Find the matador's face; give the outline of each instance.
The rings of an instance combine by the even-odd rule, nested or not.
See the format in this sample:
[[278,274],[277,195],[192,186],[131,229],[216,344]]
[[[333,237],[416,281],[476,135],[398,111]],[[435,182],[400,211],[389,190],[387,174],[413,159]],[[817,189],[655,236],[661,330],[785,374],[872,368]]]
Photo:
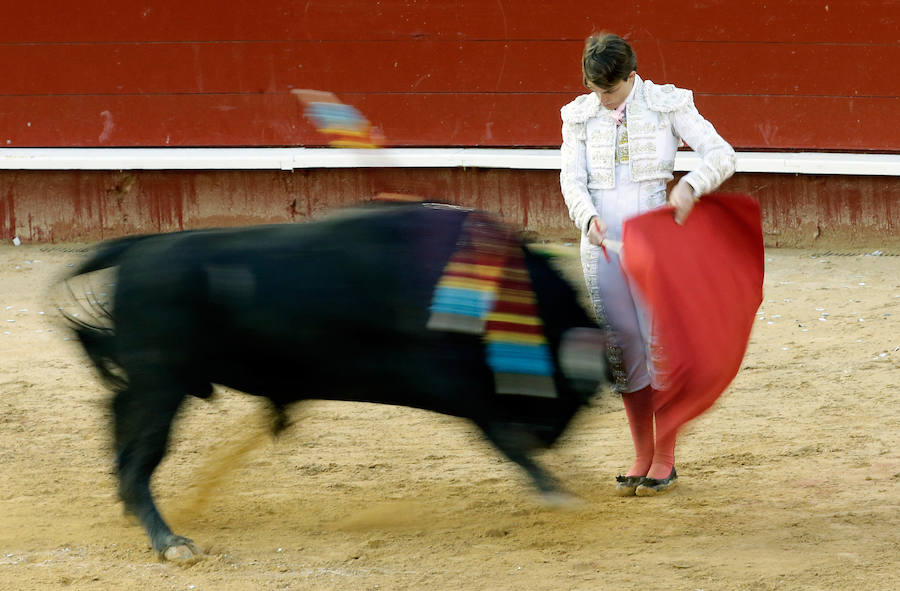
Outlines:
[[602,88],[588,81],[587,87],[597,95],[603,107],[609,110],[614,110],[626,100],[634,85],[636,72],[632,71],[626,78],[609,87]]

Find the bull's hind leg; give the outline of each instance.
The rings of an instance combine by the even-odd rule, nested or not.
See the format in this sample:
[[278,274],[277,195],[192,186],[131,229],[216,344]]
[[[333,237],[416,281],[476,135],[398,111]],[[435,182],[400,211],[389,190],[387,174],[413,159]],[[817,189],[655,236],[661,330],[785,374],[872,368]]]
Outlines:
[[581,500],[564,489],[556,478],[536,462],[531,455],[532,450],[541,447],[534,436],[523,429],[507,424],[495,425],[484,431],[487,437],[501,453],[518,465],[527,473],[545,505],[560,508],[574,507],[581,504]]
[[119,495],[125,505],[126,511],[136,516],[147,533],[153,549],[160,559],[179,560],[188,560],[200,555],[200,551],[190,539],[175,535],[161,516],[154,502],[150,486],[152,474],[161,461],[165,454],[172,422],[184,395],[178,388],[164,387],[158,382],[151,385],[132,382],[128,388],[118,393],[113,400],[114,425],[119,483]]

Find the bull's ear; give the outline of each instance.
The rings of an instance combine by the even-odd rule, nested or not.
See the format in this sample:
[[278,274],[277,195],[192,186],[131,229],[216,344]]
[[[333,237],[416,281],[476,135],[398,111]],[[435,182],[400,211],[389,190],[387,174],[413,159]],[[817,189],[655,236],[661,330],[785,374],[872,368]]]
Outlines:
[[559,357],[560,369],[567,379],[575,383],[578,390],[591,394],[604,382],[608,379],[609,372],[607,366],[606,350],[608,342],[608,333],[602,329],[583,327],[578,327],[567,330],[562,337],[559,350]]

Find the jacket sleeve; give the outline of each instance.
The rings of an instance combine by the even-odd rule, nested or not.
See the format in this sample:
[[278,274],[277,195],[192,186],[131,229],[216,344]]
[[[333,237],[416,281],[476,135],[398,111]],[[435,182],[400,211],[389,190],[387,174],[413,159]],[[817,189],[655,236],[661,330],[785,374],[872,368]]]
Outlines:
[[560,182],[561,190],[571,218],[582,233],[587,234],[589,222],[592,216],[598,215],[589,194],[587,187],[587,169],[585,123],[581,121],[573,121],[568,119],[564,110],[563,114]]
[[734,173],[736,163],[735,150],[716,131],[712,124],[701,116],[691,98],[685,104],[673,112],[673,124],[675,131],[684,142],[701,157],[702,164],[685,175],[683,179],[692,186],[697,197],[715,190]]

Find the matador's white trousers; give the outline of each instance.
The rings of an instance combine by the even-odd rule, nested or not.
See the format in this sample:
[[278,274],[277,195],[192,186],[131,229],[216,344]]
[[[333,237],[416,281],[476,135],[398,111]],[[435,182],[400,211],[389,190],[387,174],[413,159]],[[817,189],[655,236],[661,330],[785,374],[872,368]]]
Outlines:
[[[581,244],[581,259],[586,284],[596,315],[601,322],[607,323],[616,336],[620,348],[627,382],[621,393],[635,392],[655,382],[650,358],[650,318],[640,299],[640,295],[633,291],[622,270],[619,256],[608,249],[609,263],[600,248],[589,243],[586,236],[582,235]],[[608,228],[607,237],[620,242],[622,235],[622,226],[625,219],[665,204],[666,187],[664,183],[643,184],[632,182],[628,164],[621,164],[616,167],[616,189],[591,191],[595,207]],[[622,255],[627,258],[627,251]]]

